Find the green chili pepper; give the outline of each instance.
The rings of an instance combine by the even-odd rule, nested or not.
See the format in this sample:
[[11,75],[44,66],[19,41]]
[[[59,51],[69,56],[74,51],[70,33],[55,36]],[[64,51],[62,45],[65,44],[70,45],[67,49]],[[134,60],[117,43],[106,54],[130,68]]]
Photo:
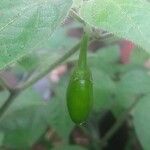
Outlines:
[[87,50],[88,40],[88,36],[86,33],[83,37],[81,44],[81,46],[79,58],[77,65],[75,68],[71,77],[67,91],[67,104],[69,113],[72,120],[73,121],[78,124],[79,124],[85,121],[88,117],[92,107],[93,101],[93,89],[92,76],[90,71],[87,65]]

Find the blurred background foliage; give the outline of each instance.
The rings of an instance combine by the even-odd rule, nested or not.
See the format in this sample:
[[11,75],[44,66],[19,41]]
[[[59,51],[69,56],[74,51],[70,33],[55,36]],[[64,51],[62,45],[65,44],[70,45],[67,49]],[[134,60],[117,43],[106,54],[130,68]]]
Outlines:
[[[0,120],[0,143],[2,148],[11,149],[31,149],[62,149],[66,150],[81,149],[100,149],[100,138],[104,136],[106,132],[115,122],[117,118],[124,110],[130,106],[139,94],[145,94],[145,97],[131,114],[132,119],[130,118],[121,126],[122,130],[119,129],[118,135],[121,135],[120,140],[125,137],[124,144],[117,144],[120,149],[131,150],[136,149],[136,147],[139,143],[136,137],[143,139],[141,144],[147,145],[146,140],[149,139],[149,134],[146,133],[149,127],[147,124],[143,127],[139,124],[145,120],[146,114],[148,115],[149,95],[150,89],[149,54],[136,47],[133,48],[128,62],[122,63],[120,42],[121,40],[109,42],[108,41],[94,40],[89,43],[88,63],[93,73],[94,97],[94,106],[90,117],[87,123],[80,127],[74,125],[68,114],[66,106],[66,88],[74,65],[77,59],[78,53],[69,58],[69,59],[60,66],[51,72],[32,87],[22,92],[20,96],[18,96],[8,110]],[[2,72],[3,75],[8,74],[16,79],[16,83],[25,81],[32,73],[39,73],[43,66],[45,67],[53,62],[69,49],[76,45],[82,35],[82,25],[70,19],[68,19],[61,27],[57,28],[48,44],[46,49],[39,48],[37,52],[29,56],[24,58],[14,66]],[[8,92],[3,89],[0,93],[0,104],[2,105],[8,96]],[[118,142],[114,135],[111,139],[106,149],[115,148],[115,142]],[[48,58],[49,55],[51,59]],[[135,132],[136,129],[137,135]]]
[[[94,90],[94,104],[93,109],[87,122],[84,123],[80,126],[76,126],[70,119],[66,106],[66,88],[68,84],[69,78],[78,57],[78,52],[77,52],[59,66],[53,70],[45,77],[29,88],[24,91],[17,97],[9,108],[0,119],[0,149],[5,150],[26,150],[30,149],[35,150],[101,150],[100,142],[107,132],[116,122],[120,115],[132,105],[139,95],[144,95],[140,100],[136,107],[132,110],[129,116],[113,136],[109,140],[104,150],[150,150],[150,143],[149,145],[150,134],[149,130],[150,124],[149,110],[150,102],[150,69],[150,55],[140,47],[138,47],[129,41],[116,37],[113,35],[105,39],[97,39],[96,37],[90,40],[88,51],[88,64],[92,70]],[[72,48],[79,43],[83,33],[83,25],[69,17],[59,26],[56,28],[52,35],[44,45],[40,45],[36,50],[31,52],[11,66],[0,72],[1,79],[6,82],[7,86],[12,87],[25,82],[31,77],[38,74],[47,68]],[[4,104],[9,95],[2,81],[0,83],[0,107]],[[80,0],[74,1],[74,7],[81,7],[78,4]]]

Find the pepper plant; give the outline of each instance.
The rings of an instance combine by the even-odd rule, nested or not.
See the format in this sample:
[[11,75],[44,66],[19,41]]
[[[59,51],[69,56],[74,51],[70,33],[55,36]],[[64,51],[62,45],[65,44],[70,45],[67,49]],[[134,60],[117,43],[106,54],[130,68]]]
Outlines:
[[[150,77],[149,73],[150,45],[149,39],[150,35],[150,4],[148,0],[64,0],[11,0],[1,0],[0,3],[0,148],[4,150],[26,150],[31,149],[36,150],[39,148],[48,150],[53,149],[77,150],[88,149],[94,150],[101,149],[119,149],[132,150],[138,147],[142,150],[150,150],[150,145],[149,143],[150,135],[149,129],[150,125],[150,118],[149,114],[150,110]],[[66,68],[61,76],[58,83],[54,83],[49,77],[52,71],[61,65]],[[122,130],[126,130],[126,134],[123,134]],[[119,141],[124,137],[123,143]]]

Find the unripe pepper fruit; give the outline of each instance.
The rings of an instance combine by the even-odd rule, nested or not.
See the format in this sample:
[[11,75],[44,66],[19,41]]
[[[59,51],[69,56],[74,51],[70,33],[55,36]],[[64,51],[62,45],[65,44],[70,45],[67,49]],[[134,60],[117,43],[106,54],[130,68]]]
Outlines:
[[72,120],[74,122],[77,124],[79,124],[87,120],[93,104],[93,88],[92,75],[90,70],[87,65],[87,50],[88,40],[88,36],[86,33],[83,37],[81,44],[79,59],[77,64],[74,70],[69,83],[67,90],[67,104],[69,113]]

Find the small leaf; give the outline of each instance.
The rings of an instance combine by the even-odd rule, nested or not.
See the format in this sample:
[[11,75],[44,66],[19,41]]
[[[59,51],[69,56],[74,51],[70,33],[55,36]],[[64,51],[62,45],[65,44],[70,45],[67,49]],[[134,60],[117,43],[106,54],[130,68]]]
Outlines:
[[137,135],[139,140],[142,145],[144,150],[149,150],[150,148],[150,142],[149,144],[150,136],[149,128],[150,126],[150,108],[149,110],[150,106],[150,95],[145,96],[147,97],[142,98],[136,107],[133,113],[133,121]]
[[137,95],[142,94],[148,94],[146,93],[150,92],[150,76],[147,71],[145,71],[141,69],[142,70],[135,70],[129,71],[122,76],[120,82],[118,83],[117,90],[117,101],[122,107],[127,108],[132,104],[135,99]]
[[133,51],[131,55],[131,63],[140,65],[144,65],[145,62],[150,59],[150,54],[145,51],[143,51],[143,49],[136,47]]
[[115,85],[113,81],[111,79],[107,74],[108,73],[106,73],[101,70],[97,68],[97,71],[96,69],[92,69],[93,74],[93,78],[94,80],[93,79],[94,97],[94,110],[97,111],[101,109],[109,109],[112,105],[114,102],[111,97],[114,93],[115,89]]

